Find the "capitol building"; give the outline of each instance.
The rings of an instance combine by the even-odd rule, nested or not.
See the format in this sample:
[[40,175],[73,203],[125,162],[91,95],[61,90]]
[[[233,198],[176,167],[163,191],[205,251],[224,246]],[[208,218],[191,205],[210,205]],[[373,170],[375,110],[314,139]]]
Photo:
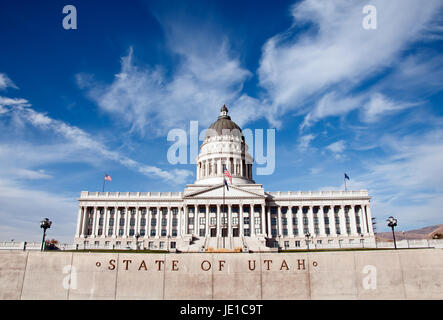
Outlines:
[[[229,117],[227,108],[223,105],[217,120],[208,129],[196,161],[196,179],[193,184],[188,184],[182,192],[95,192],[81,191],[76,232],[74,241],[78,248],[106,248],[167,250],[181,252],[227,251],[260,252],[276,250],[337,247],[370,246],[375,243],[370,206],[370,198],[366,190],[354,191],[288,191],[266,192],[262,185],[254,181],[252,159],[240,127]],[[224,167],[232,175],[232,184],[228,181],[229,189],[224,184]]]

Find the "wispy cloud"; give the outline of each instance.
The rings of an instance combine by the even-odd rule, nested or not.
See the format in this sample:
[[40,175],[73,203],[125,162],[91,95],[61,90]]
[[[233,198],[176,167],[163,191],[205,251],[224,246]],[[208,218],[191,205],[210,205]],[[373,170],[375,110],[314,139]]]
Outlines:
[[[50,131],[65,139],[77,150],[86,150],[93,151],[95,156],[99,156],[104,159],[114,161],[126,167],[139,172],[149,177],[157,177],[174,184],[184,183],[188,177],[194,174],[188,170],[176,169],[167,171],[151,165],[146,165],[125,156],[118,152],[110,150],[102,143],[80,128],[70,125],[62,121],[54,119],[40,112],[36,111],[30,107],[28,101],[22,99],[23,103],[21,104],[14,100],[7,110],[15,116],[36,128],[43,130]],[[24,171],[17,169],[16,172],[21,173],[22,176],[26,176]],[[7,101],[9,98],[0,98],[0,101]],[[33,177],[37,178],[39,174],[34,174]],[[28,171],[28,177],[31,177],[30,172]]]
[[3,90],[9,87],[13,87],[12,88],[18,89],[18,88],[11,80],[6,74],[2,73],[0,73],[0,90]]
[[[291,109],[299,109],[315,100],[315,95],[325,95],[305,121],[305,127],[311,121],[326,115],[342,114],[358,107],[358,102],[348,97],[350,90],[361,84],[363,80],[370,78],[396,63],[407,46],[418,39],[433,26],[434,20],[441,7],[441,1],[435,0],[420,2],[411,0],[405,1],[370,1],[376,6],[378,14],[377,30],[365,30],[362,26],[362,8],[368,3],[364,1],[347,1],[343,0],[325,3],[319,0],[307,0],[294,5],[291,12],[294,18],[294,27],[269,39],[264,46],[259,71],[260,83],[268,92],[274,113],[281,115]],[[339,110],[335,112],[325,106],[335,97],[335,93],[328,93],[334,87],[346,96],[344,105],[334,105]],[[299,26],[307,27],[305,32],[299,35]]]

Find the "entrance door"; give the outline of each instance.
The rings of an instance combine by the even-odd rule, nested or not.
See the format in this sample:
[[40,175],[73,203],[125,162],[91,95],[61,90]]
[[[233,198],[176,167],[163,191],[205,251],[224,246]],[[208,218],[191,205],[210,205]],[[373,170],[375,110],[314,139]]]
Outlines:
[[227,229],[228,228],[223,228],[222,231],[222,237],[227,237],[228,234]]
[[216,237],[216,228],[211,228],[210,231],[210,236],[212,237]]
[[239,237],[239,229],[237,228],[233,228],[233,237]]

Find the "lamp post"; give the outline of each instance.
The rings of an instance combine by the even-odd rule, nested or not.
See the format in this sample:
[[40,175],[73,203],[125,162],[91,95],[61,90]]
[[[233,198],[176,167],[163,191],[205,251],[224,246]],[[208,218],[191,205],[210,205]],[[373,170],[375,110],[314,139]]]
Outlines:
[[139,250],[139,244],[138,240],[140,236],[140,234],[138,233],[135,234],[136,242],[136,250]]
[[44,220],[40,222],[40,227],[43,228],[43,237],[42,242],[41,251],[44,251],[45,247],[45,242],[46,230],[51,227],[52,222],[47,218],[44,219]]
[[397,219],[393,218],[395,217],[390,216],[386,221],[387,221],[387,226],[392,228],[392,232],[393,236],[394,244],[395,249],[397,249],[396,244],[396,242],[394,228],[395,227],[397,226]]
[[364,249],[364,234],[360,234],[361,238],[362,249],[363,247]]
[[308,251],[309,249],[309,239],[311,236],[311,235],[308,231],[305,235],[307,247]]

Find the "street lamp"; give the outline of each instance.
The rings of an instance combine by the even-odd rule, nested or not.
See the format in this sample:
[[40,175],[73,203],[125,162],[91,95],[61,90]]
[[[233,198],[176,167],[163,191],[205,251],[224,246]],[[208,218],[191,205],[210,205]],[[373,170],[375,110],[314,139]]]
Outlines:
[[309,239],[311,236],[311,235],[308,231],[305,235],[307,247],[308,251],[309,249]]
[[136,250],[139,250],[139,244],[138,240],[140,236],[140,234],[138,233],[135,234],[136,242]]
[[361,238],[361,241],[360,241],[362,245],[363,249],[364,247],[364,234],[360,234]]
[[395,238],[394,227],[398,226],[397,225],[397,219],[393,218],[395,217],[390,216],[386,221],[387,221],[387,226],[392,228],[392,232],[393,236],[394,244],[395,249],[397,249],[396,244],[396,240]]
[[43,238],[42,242],[41,251],[44,251],[45,240],[46,232],[47,229],[51,227],[52,221],[51,221],[47,218],[45,218],[41,223],[40,227],[43,228]]

